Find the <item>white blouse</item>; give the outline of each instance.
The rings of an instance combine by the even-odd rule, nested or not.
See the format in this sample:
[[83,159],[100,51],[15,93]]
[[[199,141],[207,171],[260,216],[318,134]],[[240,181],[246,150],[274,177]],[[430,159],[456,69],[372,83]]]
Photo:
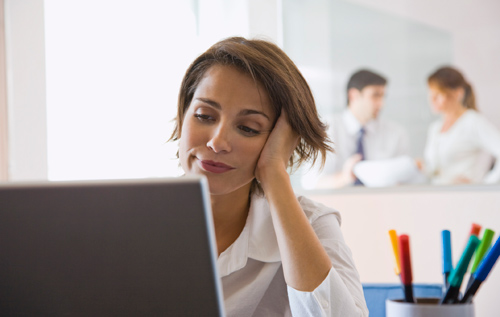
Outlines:
[[[469,179],[473,183],[498,183],[500,179],[500,131],[479,112],[472,110],[468,110],[445,132],[440,132],[443,124],[442,120],[435,121],[429,128],[424,156],[426,172],[433,182],[437,184],[453,184],[460,177]],[[497,163],[491,168],[495,159]]]
[[349,249],[344,241],[340,228],[340,215],[337,211],[303,197],[298,197],[300,203],[323,246],[331,259],[333,266],[324,281],[312,292],[303,292],[286,285],[282,268],[279,250],[268,203],[265,197],[253,194],[249,214],[244,228],[237,240],[218,257],[217,265],[222,281],[226,312],[228,316],[340,316],[346,317],[355,316],[369,316],[363,293],[362,286]]

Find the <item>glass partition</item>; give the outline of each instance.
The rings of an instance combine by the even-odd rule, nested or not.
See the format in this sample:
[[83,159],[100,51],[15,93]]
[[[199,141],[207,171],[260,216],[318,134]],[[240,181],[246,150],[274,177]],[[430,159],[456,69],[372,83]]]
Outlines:
[[[375,71],[388,79],[384,105],[380,116],[402,126],[408,133],[411,159],[423,159],[429,125],[439,117],[431,112],[427,82],[428,76],[440,66],[460,63],[467,66],[469,61],[465,56],[470,52],[481,50],[481,46],[475,47],[460,45],[464,38],[457,36],[458,30],[453,30],[453,26],[441,27],[432,20],[439,16],[444,20],[451,20],[452,10],[446,11],[437,2],[433,8],[429,5],[418,5],[420,13],[411,14],[411,0],[406,8],[392,11],[381,2],[326,0],[309,1],[291,0],[283,0],[283,48],[296,63],[308,81],[314,94],[321,115],[329,124],[333,115],[339,115],[347,108],[347,98],[346,87],[350,76],[356,71],[363,68]],[[317,189],[318,172],[305,166],[293,178],[295,187],[301,189]],[[480,93],[486,90],[483,81],[487,72],[483,71],[483,76],[475,76],[481,80],[472,82],[479,100],[487,100]],[[473,12],[484,8],[470,7],[471,19],[462,23],[472,25],[481,17],[476,17]],[[491,104],[485,103],[479,106],[480,111],[495,112]],[[499,129],[500,118],[490,118]],[[426,179],[422,177],[414,182],[425,183]],[[466,8],[460,8],[454,11],[464,13]],[[500,37],[490,41],[500,44]],[[472,63],[471,69],[475,70],[480,67]],[[489,46],[485,50],[495,46],[490,42],[486,42]],[[500,77],[496,75],[496,80],[500,81]],[[475,73],[470,71],[471,78]]]

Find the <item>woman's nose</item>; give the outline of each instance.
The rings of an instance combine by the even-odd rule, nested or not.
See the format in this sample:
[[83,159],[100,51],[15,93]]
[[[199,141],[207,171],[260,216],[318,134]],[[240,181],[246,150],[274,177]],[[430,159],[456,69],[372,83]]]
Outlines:
[[214,129],[206,146],[211,149],[216,153],[222,153],[231,151],[231,144],[229,139],[230,137],[230,132],[228,128],[222,125],[218,125],[216,129]]

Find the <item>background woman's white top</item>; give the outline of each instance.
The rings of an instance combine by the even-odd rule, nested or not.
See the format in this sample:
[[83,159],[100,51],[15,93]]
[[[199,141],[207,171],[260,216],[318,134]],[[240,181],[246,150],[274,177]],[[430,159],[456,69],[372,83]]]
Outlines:
[[[440,132],[443,124],[442,120],[435,121],[429,128],[425,152],[425,169],[432,182],[436,184],[454,184],[459,177],[468,179],[473,183],[498,183],[500,179],[500,131],[479,112],[472,110],[467,110],[452,126],[447,132]],[[491,168],[495,159],[497,163]]]

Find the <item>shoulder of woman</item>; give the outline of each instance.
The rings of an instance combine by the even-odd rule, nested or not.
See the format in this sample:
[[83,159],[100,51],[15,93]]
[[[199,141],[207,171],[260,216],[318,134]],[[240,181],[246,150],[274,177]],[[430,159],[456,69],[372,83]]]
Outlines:
[[467,110],[465,114],[470,118],[473,120],[488,121],[487,117],[483,114],[482,113],[475,110],[469,110],[471,109]]
[[314,222],[322,216],[330,214],[334,215],[337,219],[340,225],[341,223],[341,217],[340,212],[335,209],[313,200],[304,196],[298,196],[297,198],[300,204],[310,223]]
[[467,110],[465,114],[465,118],[466,123],[472,127],[476,128],[480,128],[485,125],[490,125],[491,123],[489,119],[483,114],[477,111],[473,110]]

